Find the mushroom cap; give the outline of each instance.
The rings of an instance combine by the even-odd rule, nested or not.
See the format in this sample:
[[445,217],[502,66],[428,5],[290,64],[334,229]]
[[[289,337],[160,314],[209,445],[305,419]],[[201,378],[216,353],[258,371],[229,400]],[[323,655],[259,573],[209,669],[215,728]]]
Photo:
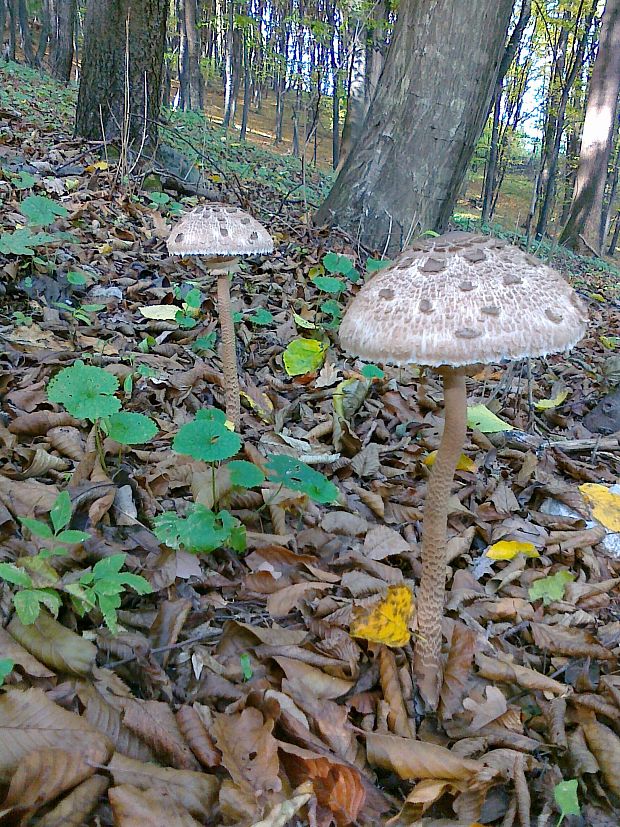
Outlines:
[[457,367],[474,364],[541,356],[570,349],[583,337],[588,321],[584,305],[561,274],[520,249],[496,238],[466,232],[450,232],[440,236],[416,242],[400,254],[389,267],[379,271],[362,287],[345,312],[339,331],[341,344],[350,354],[369,360],[400,365],[414,363],[433,367],[446,366]]
[[255,255],[271,252],[274,247],[273,240],[265,228],[249,214],[237,207],[215,203],[208,203],[195,208],[181,218],[177,224],[173,226],[167,241],[167,247],[170,255],[205,255],[215,257]]

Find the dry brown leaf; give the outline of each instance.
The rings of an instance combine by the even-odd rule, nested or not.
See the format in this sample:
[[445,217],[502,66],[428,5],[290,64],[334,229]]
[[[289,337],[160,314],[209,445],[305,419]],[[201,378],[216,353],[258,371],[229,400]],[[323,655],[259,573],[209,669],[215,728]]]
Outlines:
[[115,823],[117,827],[168,827],[200,827],[201,823],[191,816],[187,809],[180,804],[174,798],[170,798],[165,791],[158,789],[144,791],[128,783],[110,788],[108,796],[113,811]]
[[589,749],[598,763],[601,773],[608,787],[616,796],[620,796],[620,738],[608,727],[600,723],[592,715],[592,719],[582,724],[583,732]]
[[457,782],[440,779],[425,779],[416,784],[405,800],[405,803],[401,812],[401,820],[408,824],[418,819],[437,801],[446,793],[455,794],[467,787],[467,782]]
[[273,720],[265,720],[259,710],[249,707],[234,715],[220,714],[216,716],[212,731],[219,749],[222,753],[222,764],[226,767],[235,783],[253,791],[257,798],[279,791],[282,785],[279,775],[279,764],[276,739],[272,736]]
[[198,770],[200,765],[183,739],[173,712],[168,704],[157,701],[143,701],[133,698],[123,698],[118,701],[123,713],[123,722],[125,726],[146,743],[156,756],[177,769]]
[[307,693],[319,698],[335,699],[347,693],[354,686],[352,681],[330,675],[306,663],[286,657],[275,657],[274,659],[282,669],[297,694]]
[[382,646],[379,657],[380,680],[384,698],[390,709],[387,720],[390,730],[395,734],[407,738],[415,738],[415,722],[409,719],[403,698],[402,691],[398,675],[395,654],[385,646]]
[[584,630],[573,627],[551,626],[539,623],[532,623],[530,627],[533,635],[534,641],[539,648],[547,650],[555,654],[564,655],[572,657],[591,657],[595,659],[615,659],[615,655],[600,644],[592,634]]
[[352,537],[364,535],[369,530],[369,523],[363,518],[345,511],[337,511],[333,510],[326,513],[321,522],[321,527],[324,531],[338,535],[348,536]]
[[55,486],[42,484],[34,480],[17,481],[0,474],[0,502],[12,513],[21,517],[35,517],[49,512],[57,498],[59,491]]
[[476,653],[475,660],[479,670],[479,674],[487,680],[514,683],[526,689],[538,690],[560,695],[564,695],[570,693],[570,688],[553,679],[526,667],[487,656],[482,653]]
[[85,444],[78,429],[71,426],[60,426],[52,428],[47,432],[46,437],[52,448],[60,454],[79,463],[84,458]]
[[525,773],[525,763],[526,757],[518,752],[514,759],[513,777],[519,817],[521,827],[530,827],[531,823],[530,813],[531,805],[531,797]]
[[308,581],[285,586],[267,597],[267,610],[272,617],[283,617],[289,615],[293,608],[300,607],[306,598],[311,599],[313,596],[312,592],[322,591],[331,587],[332,584],[318,581]]
[[394,772],[402,778],[410,780],[427,779],[464,780],[470,779],[474,781],[476,777],[487,773],[485,765],[480,762],[460,757],[444,747],[432,743],[403,738],[398,736],[373,733],[367,733],[367,755],[369,763]]
[[307,781],[311,781],[318,803],[329,810],[338,827],[345,827],[356,822],[366,801],[366,793],[359,771],[327,756],[287,743],[280,742],[283,763],[288,776],[294,784],[299,785]]
[[42,806],[83,781],[95,772],[95,768],[87,764],[78,752],[70,753],[60,749],[40,748],[31,752],[21,760],[12,778],[6,798],[2,807],[12,811],[12,818],[16,819],[18,816],[25,821],[39,810]]
[[95,661],[97,650],[93,644],[62,625],[45,610],[41,611],[35,623],[25,626],[15,614],[7,628],[12,637],[34,656],[55,671],[81,676],[89,674]]
[[81,423],[67,413],[55,413],[48,411],[37,411],[35,412],[21,415],[16,418],[9,424],[8,429],[12,434],[24,436],[40,436],[47,433],[50,429],[62,426],[68,426],[79,427]]
[[99,803],[99,799],[103,796],[109,785],[108,779],[101,775],[94,775],[84,781],[63,798],[54,808],[46,813],[37,823],[37,827],[81,827],[88,822],[90,816]]
[[508,708],[506,699],[502,693],[497,687],[491,686],[487,686],[485,690],[486,698],[484,701],[478,701],[471,698],[464,699],[463,703],[463,707],[472,712],[474,716],[469,726],[471,730],[475,731],[498,719],[507,712]]
[[364,543],[363,552],[369,558],[375,560],[381,560],[387,557],[402,554],[408,554],[412,551],[408,542],[395,530],[383,525],[379,525],[370,529],[366,535]]
[[580,777],[586,774],[595,774],[601,770],[596,759],[588,747],[582,727],[580,726],[573,731],[567,734],[568,750],[568,757],[573,768],[575,777]]
[[146,743],[127,727],[123,723],[120,710],[106,701],[95,686],[91,684],[83,684],[78,687],[78,695],[85,708],[83,717],[95,728],[109,739],[117,751],[131,758],[143,761],[155,761],[155,755]]
[[453,626],[451,641],[448,657],[444,671],[443,682],[440,695],[441,711],[443,719],[450,719],[460,708],[461,702],[466,692],[472,669],[473,656],[475,651],[477,635],[462,623],[456,622]]
[[10,689],[0,699],[0,779],[7,781],[29,753],[43,749],[60,749],[78,757],[89,770],[84,776],[90,775],[90,767],[106,763],[111,750],[109,742],[86,721],[78,715],[63,709],[51,701],[41,690],[33,688],[25,691]]
[[108,767],[117,786],[128,784],[143,790],[159,794],[183,807],[193,816],[201,822],[211,819],[219,788],[219,781],[215,776],[199,772],[160,767],[150,764],[140,762],[115,753],[109,763]]
[[182,705],[176,714],[176,720],[181,733],[189,745],[193,753],[203,766],[211,768],[221,765],[221,752],[216,746],[200,715],[196,709],[187,705]]
[[23,647],[5,630],[0,627],[0,652],[3,658],[10,659],[14,664],[22,669],[26,675],[38,678],[49,678],[54,676],[54,672],[50,671]]
[[255,822],[251,827],[285,827],[290,821],[312,797],[313,793],[312,784],[308,782],[297,788],[290,799],[283,801],[278,804],[267,814],[266,818],[259,822]]

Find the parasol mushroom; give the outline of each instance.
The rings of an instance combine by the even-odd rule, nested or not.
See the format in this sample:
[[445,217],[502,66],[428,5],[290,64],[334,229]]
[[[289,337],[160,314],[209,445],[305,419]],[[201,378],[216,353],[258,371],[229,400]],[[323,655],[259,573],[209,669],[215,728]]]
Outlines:
[[238,271],[238,257],[269,253],[273,251],[273,240],[265,228],[250,215],[237,207],[215,203],[210,203],[197,207],[181,218],[171,231],[167,241],[169,254],[183,256],[198,255],[207,257],[205,265],[217,278],[217,302],[222,344],[222,360],[226,416],[238,428],[240,420],[240,400],[234,325],[232,317],[229,276]]
[[428,480],[422,531],[422,571],[417,610],[419,635],[415,647],[414,670],[420,693],[429,708],[437,708],[442,677],[441,660],[441,627],[445,589],[448,504],[455,471],[465,441],[467,416],[466,375],[473,365],[535,357],[565,351],[574,346],[586,332],[587,317],[584,305],[559,273],[520,249],[496,238],[461,232],[452,232],[413,244],[363,286],[345,312],[339,332],[342,347],[351,354],[368,360],[404,366],[413,363],[439,369],[444,389],[444,428],[440,446]]

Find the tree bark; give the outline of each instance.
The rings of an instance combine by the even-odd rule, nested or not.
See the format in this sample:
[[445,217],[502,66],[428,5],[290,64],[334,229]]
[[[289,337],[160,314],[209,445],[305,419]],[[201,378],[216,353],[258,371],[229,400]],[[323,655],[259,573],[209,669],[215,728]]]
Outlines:
[[0,46],[4,48],[4,32],[6,21],[6,13],[7,11],[6,0],[0,0]]
[[474,146],[484,124],[501,57],[512,8],[512,0],[471,0],[467,3],[455,3],[450,0],[408,0],[402,4],[387,58],[359,140],[346,160],[331,191],[317,215],[317,223],[336,224],[355,237],[368,249],[393,252],[402,248],[413,234],[427,228],[442,229],[447,225]]
[[[41,26],[36,56],[36,66],[42,65],[50,36],[51,27],[50,0],[42,0],[41,13]],[[2,30],[1,10],[4,0],[0,0],[0,33]]]
[[51,38],[50,59],[50,71],[53,77],[62,82],[68,83],[71,77],[74,51],[74,29],[76,10],[76,0],[55,0],[53,18],[51,22],[53,29],[53,34]]
[[574,194],[569,217],[560,239],[561,243],[575,250],[601,253],[603,242],[602,234],[604,195],[608,164],[613,144],[617,100],[620,89],[620,0],[607,0],[603,15],[599,39],[599,46],[592,73],[581,142],[579,165],[576,177]]
[[7,0],[7,4],[9,16],[9,29],[8,52],[8,59],[11,61],[15,61],[16,57],[17,37],[17,0]]
[[22,47],[25,61],[28,66],[33,66],[35,63],[35,58],[32,46],[32,38],[29,24],[26,0],[18,0],[17,4],[18,12],[19,26],[21,35]]
[[197,7],[196,0],[183,0],[181,14],[181,63],[180,72],[182,80],[181,84],[183,91],[181,98],[181,105],[184,110],[193,110],[202,111],[204,104],[204,84],[200,64],[200,38],[197,26]]
[[[81,78],[76,117],[76,134],[92,140],[117,139],[126,133],[130,142],[142,143],[143,136],[153,147],[157,140],[157,121],[159,116],[168,5],[168,0],[88,0],[84,32],[84,43]],[[128,82],[128,97],[126,102],[125,85],[126,78]]]

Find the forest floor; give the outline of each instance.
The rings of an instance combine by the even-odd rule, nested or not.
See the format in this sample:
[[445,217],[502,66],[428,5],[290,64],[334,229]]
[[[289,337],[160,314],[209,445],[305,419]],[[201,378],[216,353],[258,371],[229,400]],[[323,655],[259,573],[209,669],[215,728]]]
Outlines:
[[562,269],[588,306],[591,327],[571,353],[514,367],[488,366],[468,383],[472,421],[452,500],[445,628],[445,671],[438,714],[426,715],[411,677],[416,624],[410,601],[420,577],[419,543],[426,481],[441,423],[441,390],[433,374],[368,366],[346,358],[338,347],[337,322],[361,274],[377,266],[341,234],[312,227],[309,218],[330,180],[296,161],[224,137],[196,116],[172,115],[163,137],[202,162],[205,181],[225,199],[248,209],[270,229],[276,252],[247,261],[233,282],[243,405],[238,435],[225,425],[214,284],[199,262],[169,257],[164,240],[178,215],[197,201],[120,171],[111,154],[71,138],[75,93],[18,66],[0,66],[0,684],[0,823],[14,825],[235,825],[261,827],[352,825],[615,827],[619,822],[620,772],[620,513],[618,436],[591,434],[582,417],[620,375],[620,303],[618,270],[542,242],[533,252]]

